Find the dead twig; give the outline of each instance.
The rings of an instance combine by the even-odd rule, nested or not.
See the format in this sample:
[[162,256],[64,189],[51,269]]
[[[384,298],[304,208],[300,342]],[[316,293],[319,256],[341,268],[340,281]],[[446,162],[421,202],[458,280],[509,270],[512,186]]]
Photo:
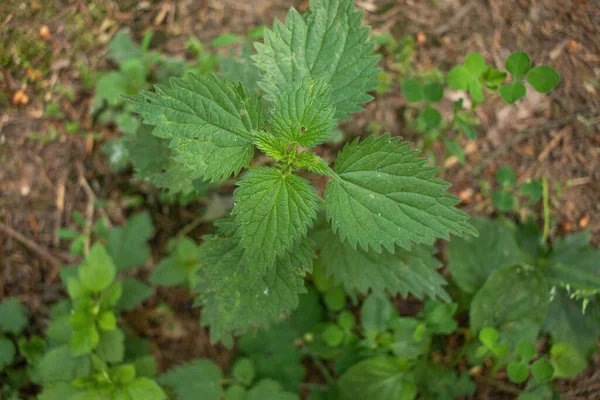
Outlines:
[[46,261],[54,268],[58,270],[62,264],[60,260],[55,257],[47,250],[43,247],[37,244],[12,228],[4,223],[0,222],[0,231],[4,232],[4,233],[17,241]]

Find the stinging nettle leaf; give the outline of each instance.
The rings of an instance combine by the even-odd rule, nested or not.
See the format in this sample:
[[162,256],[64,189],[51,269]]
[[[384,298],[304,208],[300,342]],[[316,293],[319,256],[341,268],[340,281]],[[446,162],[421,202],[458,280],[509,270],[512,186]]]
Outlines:
[[372,53],[374,42],[368,41],[370,28],[361,26],[363,12],[355,11],[353,2],[348,0],[314,0],[310,2],[310,12],[303,16],[293,9],[288,12],[285,24],[276,19],[273,30],[265,29],[264,44],[255,43],[258,53],[254,58],[256,64],[263,74],[263,78],[259,83],[269,100],[275,100],[278,94],[291,84],[296,84],[308,76],[324,80],[331,87],[331,95],[336,110],[335,119],[349,119],[349,114],[363,110],[360,105],[370,101],[372,97],[366,93],[377,88],[377,76],[380,70],[376,67],[379,57]]
[[410,293],[422,300],[426,296],[432,298],[439,298],[446,301],[451,300],[442,287],[447,283],[436,271],[441,265],[433,255],[435,249],[424,246],[415,246],[409,251],[396,247],[394,254],[384,251],[380,253],[352,248],[347,242],[343,242],[334,234],[329,226],[325,226],[314,233],[312,237],[321,247],[319,262],[325,269],[328,274],[333,276],[336,284],[343,284],[346,290],[355,290],[366,295],[371,290],[375,293],[383,294],[387,292],[392,296],[399,294],[406,298]]
[[262,167],[250,171],[238,184],[233,199],[236,204],[232,212],[241,244],[245,249],[244,256],[250,267],[263,272],[268,266],[272,265],[277,257],[282,257],[286,251],[291,250],[307,232],[308,228],[316,217],[318,199],[313,188],[308,181],[293,174],[286,174],[276,168]]
[[290,85],[279,93],[269,113],[268,122],[271,131],[276,135],[285,139],[289,142],[298,144],[305,147],[313,147],[324,142],[337,125],[335,117],[335,108],[332,101],[329,87],[324,80],[307,77],[298,84]]
[[451,185],[434,177],[437,168],[424,165],[427,160],[417,157],[418,150],[409,150],[409,143],[399,143],[399,139],[386,135],[379,137],[372,136],[360,142],[357,140],[345,146],[339,154],[335,165],[336,177],[327,184],[325,195],[327,218],[336,233],[354,248],[359,244],[365,250],[372,248],[380,253],[382,246],[392,253],[396,244],[406,249],[410,249],[412,243],[432,244],[437,237],[448,239],[450,233],[458,235],[468,234],[477,235],[477,231],[468,221],[468,215],[454,207],[460,200],[444,191]]
[[162,138],[170,139],[170,146],[175,152],[175,160],[190,170],[195,172],[206,180],[216,181],[238,173],[242,168],[247,167],[254,153],[250,131],[262,129],[264,122],[264,116],[261,100],[238,83],[227,80],[222,81],[212,74],[202,77],[190,74],[188,81],[176,78],[170,80],[170,86],[156,86],[156,92],[142,91],[139,96],[128,98],[135,106],[135,111],[140,114],[145,124],[156,126],[152,134]]
[[263,326],[273,323],[298,306],[298,295],[306,292],[303,276],[312,270],[312,265],[315,255],[310,241],[305,239],[297,246],[269,267],[260,275],[244,261],[244,250],[235,238],[214,238],[208,238],[201,247],[201,251],[198,292],[200,296],[196,303],[204,306],[201,316],[201,325],[210,327],[211,342],[226,340],[230,333],[240,334],[255,326]]
[[294,162],[294,165],[299,168],[322,175],[333,176],[333,172],[325,160],[313,153],[304,151],[298,155]]

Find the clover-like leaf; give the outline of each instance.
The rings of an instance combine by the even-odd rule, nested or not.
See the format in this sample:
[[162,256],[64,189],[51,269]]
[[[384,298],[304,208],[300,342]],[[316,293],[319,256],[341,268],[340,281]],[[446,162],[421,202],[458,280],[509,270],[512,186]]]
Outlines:
[[374,43],[368,41],[369,28],[361,26],[362,13],[354,10],[354,2],[346,0],[312,0],[309,7],[310,12],[303,16],[293,9],[289,11],[284,25],[277,19],[272,30],[265,29],[264,44],[255,43],[258,53],[254,58],[258,67],[263,73],[263,77],[259,84],[266,94],[267,99],[275,100],[278,94],[291,84],[297,84],[308,76],[324,80],[331,87],[331,97],[336,109],[335,119],[349,119],[349,114],[363,110],[360,106],[373,98],[366,93],[378,87],[377,77],[379,70],[376,66],[379,57],[372,53]]
[[308,181],[294,174],[286,174],[276,168],[262,167],[251,171],[238,183],[239,187],[235,190],[233,199],[236,204],[233,210],[233,215],[241,245],[246,249],[245,258],[248,262],[250,267],[262,271],[274,263],[275,259],[284,255],[286,251],[291,250],[307,232],[308,228],[316,217],[318,199],[313,188]]
[[527,77],[527,82],[532,85],[535,90],[541,93],[547,93],[556,87],[560,80],[560,76],[555,70],[550,67],[544,66],[539,66],[541,67],[536,67],[531,70]]
[[505,65],[506,70],[516,79],[519,79],[526,75],[529,71],[531,67],[531,61],[529,57],[526,53],[522,51],[512,53],[506,60]]
[[361,142],[357,140],[346,146],[339,154],[335,165],[336,177],[327,184],[325,195],[327,219],[331,222],[334,232],[339,232],[340,240],[347,240],[351,247],[356,248],[358,243],[365,250],[372,248],[380,253],[382,246],[392,253],[396,244],[409,250],[412,243],[432,244],[436,237],[448,238],[450,233],[458,235],[468,234],[477,235],[476,229],[468,222],[468,215],[454,207],[459,202],[457,198],[445,192],[449,184],[434,177],[436,168],[424,165],[426,160],[417,157],[417,150],[409,150],[409,143],[400,144],[397,139],[387,136],[369,137]]
[[521,82],[515,81],[500,87],[499,92],[502,98],[506,103],[511,104],[515,103],[518,100],[526,96],[526,88]]

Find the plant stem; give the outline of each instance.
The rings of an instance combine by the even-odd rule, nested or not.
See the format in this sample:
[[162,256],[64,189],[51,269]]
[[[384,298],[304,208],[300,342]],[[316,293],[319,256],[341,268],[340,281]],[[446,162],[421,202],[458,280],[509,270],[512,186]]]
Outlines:
[[334,380],[331,374],[327,368],[319,358],[311,354],[313,361],[317,367],[323,375],[329,384],[333,384]]
[[548,239],[550,226],[550,209],[549,205],[548,186],[547,178],[545,175],[542,179],[543,191],[543,212],[544,222],[543,233],[542,237],[543,243],[546,243]]
[[493,378],[481,375],[478,375],[474,377],[476,381],[488,384],[497,388],[505,392],[513,394],[517,396],[521,394],[521,391],[517,388],[507,384],[501,381],[499,381]]

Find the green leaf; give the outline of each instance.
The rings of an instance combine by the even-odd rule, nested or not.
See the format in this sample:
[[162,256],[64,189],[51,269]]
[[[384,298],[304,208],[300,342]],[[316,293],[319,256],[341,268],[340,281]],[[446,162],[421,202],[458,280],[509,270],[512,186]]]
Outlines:
[[548,262],[548,267],[545,271],[549,279],[558,284],[564,286],[568,286],[570,290],[594,293],[600,290],[600,264],[598,261],[600,258],[600,249],[594,248],[589,244],[590,238],[590,232],[587,230],[572,234],[557,240],[550,255]]
[[389,326],[393,331],[393,343],[389,346],[394,354],[404,360],[416,360],[426,354],[430,351],[431,336],[426,330],[425,324],[415,318],[407,317],[396,317],[390,321]]
[[597,348],[597,343],[600,336],[600,319],[597,311],[591,306],[584,313],[580,303],[570,298],[565,289],[559,289],[557,294],[555,295],[550,303],[547,315],[544,323],[543,330],[550,334],[551,338],[554,343],[567,343],[586,357],[590,356]]
[[328,310],[335,312],[341,311],[345,308],[346,302],[346,298],[344,289],[340,286],[337,286],[330,289],[324,293],[324,297],[323,299],[326,306]]
[[565,343],[557,343],[552,346],[550,350],[550,356],[552,364],[554,368],[554,377],[563,378],[569,378],[577,376],[580,373],[587,367],[587,360],[574,348]]
[[247,398],[247,390],[242,386],[238,384],[234,384],[230,386],[229,386],[225,392],[225,395],[224,400],[246,400]]
[[532,85],[535,90],[541,93],[547,93],[556,87],[560,80],[559,74],[553,69],[550,67],[543,66],[539,67],[536,67],[531,70],[527,77],[527,82]]
[[522,83],[517,81],[518,82],[512,82],[507,84],[500,87],[499,92],[502,98],[506,103],[511,104],[515,103],[518,100],[526,96],[526,88]]
[[306,285],[307,292],[299,295],[299,306],[292,312],[290,319],[291,324],[299,334],[303,334],[312,331],[315,326],[321,322],[324,318],[325,311],[318,292],[312,285]]
[[291,143],[295,143],[308,148],[313,147],[324,142],[337,125],[337,121],[334,117],[335,113],[335,108],[331,98],[331,92],[329,86],[324,80],[307,77],[300,82],[287,87],[279,93],[270,111],[267,123],[271,132]]
[[356,323],[356,319],[353,313],[349,311],[342,311],[338,317],[338,324],[345,330],[349,330],[353,329]]
[[264,153],[270,157],[278,161],[281,161],[285,159],[288,153],[288,146],[287,142],[266,132],[262,131],[253,131],[253,143]]
[[240,36],[230,33],[227,33],[227,32],[220,35],[213,39],[210,43],[211,46],[216,47],[220,47],[227,46],[232,44],[241,42],[243,40]]
[[115,279],[116,271],[113,261],[102,244],[96,243],[92,247],[85,261],[78,269],[78,275],[81,282],[85,287],[87,289],[94,292],[100,292],[109,287]]
[[482,55],[476,52],[471,52],[473,53],[468,54],[464,62],[464,66],[469,73],[470,73],[473,78],[477,78],[483,73],[486,68],[485,60]]
[[520,362],[510,362],[507,367],[507,374],[509,379],[513,382],[518,383],[522,383],[528,379],[529,373],[529,369],[526,363]]
[[100,331],[100,338],[95,352],[103,361],[111,363],[123,362],[125,347],[124,348],[125,334],[119,329],[115,329],[108,331]]
[[498,343],[499,337],[499,332],[495,328],[489,327],[484,327],[479,333],[478,338],[486,347],[490,349],[494,347]]
[[525,196],[529,197],[528,205],[533,205],[537,203],[542,198],[543,192],[543,186],[540,180],[536,179],[530,179],[530,180],[522,184],[519,190],[519,194]]
[[515,173],[513,169],[507,166],[501,166],[496,173],[496,182],[500,185],[506,188],[511,188],[515,186],[516,182],[516,177]]
[[285,25],[276,19],[273,30],[265,29],[264,44],[256,43],[258,54],[254,59],[264,74],[259,84],[265,92],[267,100],[275,100],[277,95],[291,84],[297,84],[308,76],[324,80],[331,88],[331,97],[335,105],[335,119],[349,119],[349,114],[361,111],[360,105],[373,99],[366,93],[377,88],[377,76],[380,70],[375,66],[379,58],[372,53],[374,42],[367,42],[370,28],[361,26],[362,12],[355,11],[353,2],[345,0],[312,0],[309,7],[311,13],[301,16],[294,8],[288,12]]
[[411,400],[416,397],[417,391],[409,373],[409,366],[403,359],[385,356],[381,356],[362,361],[352,366],[339,380],[340,394],[340,400],[385,400],[389,399],[402,400]]
[[0,337],[0,372],[13,363],[16,355],[16,348],[12,341],[5,337]]
[[428,330],[435,334],[449,335],[457,329],[457,324],[453,317],[458,308],[458,304],[454,303],[443,303],[433,300],[427,300],[422,312]]
[[333,173],[327,162],[317,155],[313,153],[305,151],[299,154],[295,160],[294,165],[299,168],[316,173],[320,175],[333,176]]
[[425,166],[425,159],[417,158],[415,150],[408,150],[409,143],[400,144],[397,139],[386,135],[379,137],[372,136],[360,142],[357,140],[346,146],[339,154],[335,164],[336,178],[327,184],[325,195],[327,218],[331,223],[334,231],[339,233],[342,240],[347,240],[352,247],[356,249],[358,243],[365,251],[370,247],[381,253],[381,246],[393,253],[395,244],[409,250],[412,243],[432,244],[436,237],[448,238],[450,233],[459,235],[466,234],[477,235],[476,230],[468,221],[468,215],[453,207],[459,202],[457,198],[444,192],[450,186],[445,182],[434,178],[436,167]]
[[289,323],[283,322],[275,326],[255,332],[249,333],[241,337],[238,343],[239,348],[244,354],[252,360],[256,369],[256,374],[258,378],[268,378],[275,379],[281,383],[287,390],[297,391],[299,386],[303,380],[305,375],[305,369],[301,362],[303,355],[299,348],[295,344],[300,334]]
[[443,98],[444,90],[443,86],[437,83],[428,83],[423,88],[424,99],[430,103],[434,103],[439,102]]
[[466,164],[465,163],[465,155],[463,150],[459,143],[453,140],[446,140],[444,142],[446,146],[446,150],[447,150],[449,154],[455,156],[462,165]]
[[526,53],[522,51],[512,53],[506,60],[505,65],[506,70],[516,79],[519,79],[525,76],[529,71],[531,67],[531,62],[530,58]]
[[156,86],[156,92],[141,91],[141,95],[129,98],[145,124],[156,126],[152,134],[162,138],[170,139],[170,146],[175,152],[175,160],[189,170],[209,181],[222,180],[248,166],[254,152],[249,131],[262,129],[264,122],[264,115],[261,102],[255,94],[251,94],[240,84],[235,84],[229,80],[221,81],[212,74],[202,77],[190,74],[188,81],[176,78],[171,79],[170,86]]
[[69,382],[61,382],[50,385],[44,387],[42,393],[38,397],[39,400],[57,400],[74,399],[76,394],[80,391]]
[[119,65],[123,65],[126,61],[138,59],[141,59],[143,55],[140,47],[133,40],[129,32],[121,30],[113,36],[108,44],[108,50],[107,57]]
[[517,352],[523,361],[528,362],[535,356],[537,352],[535,344],[527,340],[523,339],[517,343],[516,348]]
[[39,369],[44,386],[47,384],[61,381],[66,382],[70,382],[75,379],[88,376],[91,372],[91,360],[88,355],[77,357],[73,355],[69,345],[63,345],[51,349],[45,354],[39,365]]
[[110,374],[114,381],[121,383],[130,383],[135,379],[136,375],[136,371],[134,366],[130,364],[124,364],[126,365],[121,365],[111,369]]
[[[152,380],[147,378],[137,378],[126,386],[126,391],[129,396],[132,400],[167,400],[168,398],[158,384]],[[211,400],[208,396],[206,400]]]
[[117,324],[116,318],[115,314],[111,311],[105,311],[101,313],[100,313],[97,318],[97,322],[100,329],[105,330],[113,330],[116,328]]
[[495,192],[492,196],[492,201],[494,205],[499,210],[505,212],[509,212],[513,210],[515,206],[515,199],[509,191],[505,190],[500,190]]
[[334,324],[328,324],[323,332],[323,339],[326,344],[331,347],[337,347],[342,344],[344,337],[344,332],[341,328]]
[[469,122],[459,119],[458,118],[455,122],[457,128],[461,130],[469,140],[474,140],[477,138],[476,133],[472,124]]
[[537,359],[531,366],[531,371],[534,378],[537,382],[543,382],[550,381],[554,375],[554,367],[545,359]]
[[220,400],[222,393],[221,383],[222,375],[220,368],[212,361],[208,359],[199,359],[191,363],[180,365],[168,371],[159,377],[158,381],[163,385],[171,387],[176,395],[178,400],[197,400],[200,393],[203,400]]
[[107,249],[116,267],[119,272],[143,265],[150,255],[150,249],[146,242],[153,236],[154,229],[151,217],[148,211],[131,216],[123,228],[113,228],[109,231],[108,238]]
[[99,333],[92,319],[85,325],[81,326],[76,326],[74,321],[78,314],[74,314],[71,318],[71,324],[73,328],[73,332],[71,336],[71,348],[74,356],[79,356],[91,353],[98,345],[100,338]]
[[468,84],[469,93],[472,99],[475,103],[481,103],[484,99],[483,89],[482,85],[479,81],[475,80],[473,80]]
[[453,88],[457,90],[467,90],[469,86],[473,79],[470,72],[465,67],[461,66],[455,66],[449,72],[446,79],[448,84]]
[[118,310],[129,311],[133,310],[146,300],[151,297],[154,291],[149,285],[135,278],[125,278],[122,282],[122,293],[116,307]]
[[251,93],[254,93],[258,87],[258,82],[260,79],[260,72],[253,62],[252,58],[255,53],[254,48],[250,42],[244,42],[242,44],[239,58],[235,53],[233,49],[230,50],[228,57],[219,57],[218,60],[219,69],[224,77],[232,80],[241,82]]
[[158,369],[157,363],[153,355],[148,355],[146,356],[142,356],[132,360],[132,362],[135,368],[136,374],[139,377],[146,377],[153,378],[157,375]]
[[43,356],[46,350],[46,343],[41,337],[37,336],[33,336],[29,338],[21,338],[18,343],[19,351],[22,356],[25,357],[28,363],[33,365],[39,362]]
[[436,129],[440,127],[442,119],[441,114],[434,107],[428,106],[422,110],[418,118],[424,122],[428,129]]
[[424,89],[422,85],[415,79],[405,79],[401,84],[401,89],[404,96],[409,103],[413,103],[418,102],[424,99]]
[[500,221],[483,218],[474,218],[472,222],[479,232],[479,237],[475,238],[467,236],[463,238],[455,237],[448,244],[448,264],[453,279],[462,291],[469,293],[474,293],[483,285],[493,271],[507,264],[515,264],[526,261],[514,237],[511,229],[507,224]]
[[426,297],[436,297],[448,301],[449,297],[442,288],[447,282],[435,271],[440,267],[440,263],[433,255],[436,249],[426,246],[413,246],[411,251],[396,247],[394,253],[384,251],[380,253],[352,248],[347,241],[343,242],[334,234],[329,226],[325,226],[314,233],[312,237],[320,247],[319,263],[324,267],[328,275],[332,275],[336,284],[341,284],[349,291],[356,290],[365,295],[371,290],[375,293],[382,294],[386,292],[393,296],[400,294],[406,298],[410,293],[419,299]]
[[274,265],[267,267],[261,275],[257,276],[255,269],[246,264],[243,258],[244,250],[235,239],[207,238],[201,249],[202,253],[201,260],[202,267],[199,272],[198,303],[204,305],[201,316],[201,325],[210,326],[211,341],[215,342],[227,338],[230,331],[238,334],[243,333],[253,326],[263,326],[279,320],[283,316],[298,306],[298,294],[305,292],[303,276],[311,271],[314,253],[308,240],[305,240],[292,250],[276,261]]
[[26,315],[25,307],[15,298],[8,298],[0,302],[0,332],[17,335],[21,334],[27,325],[28,321]]
[[250,390],[247,395],[246,400],[299,400],[299,396],[297,394],[290,392],[285,392],[279,382],[269,379],[265,379],[260,381],[257,385]]
[[237,234],[240,239],[240,243],[245,249],[244,256],[250,267],[258,271],[263,271],[275,262],[277,257],[282,258],[287,251],[297,245],[302,237],[306,235],[308,228],[316,217],[318,199],[313,188],[308,181],[293,174],[286,175],[277,169],[266,167],[261,167],[250,171],[239,183],[233,198],[235,205],[232,213],[235,223],[238,227]]
[[396,313],[394,308],[387,297],[384,295],[370,294],[363,302],[361,309],[361,324],[364,331],[367,332],[367,336],[370,334],[377,334],[386,331],[390,320]]
[[498,70],[488,66],[483,76],[483,78],[488,88],[495,90],[504,82],[507,76],[507,73]]
[[239,382],[247,386],[249,386],[253,382],[255,375],[255,369],[253,364],[251,360],[247,358],[242,358],[237,361],[234,365],[232,371],[232,376]]
[[[492,273],[485,283],[474,296],[469,312],[471,329],[476,332],[485,327],[493,327],[498,328],[502,339],[514,348],[520,339],[535,341],[546,314],[549,300],[549,295],[546,282],[540,272],[529,266],[515,265],[506,265]],[[502,308],[495,307],[498,304],[503,304]]]

